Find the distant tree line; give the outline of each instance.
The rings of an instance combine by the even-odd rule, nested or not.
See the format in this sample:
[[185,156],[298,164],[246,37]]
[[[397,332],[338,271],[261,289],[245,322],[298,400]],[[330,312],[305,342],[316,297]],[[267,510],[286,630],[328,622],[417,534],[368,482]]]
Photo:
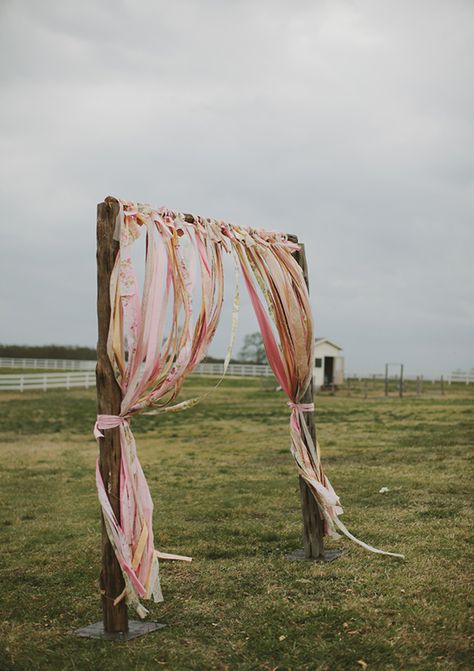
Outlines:
[[35,346],[25,345],[0,345],[0,357],[7,358],[65,359],[84,360],[96,360],[96,348],[80,346],[48,345]]
[[[50,345],[35,346],[27,345],[0,345],[0,357],[8,358],[64,359],[83,360],[96,360],[96,349],[91,347],[55,345]],[[254,363],[258,364],[267,363],[262,337],[259,332],[245,336],[244,344],[237,358],[232,358],[230,363]],[[225,360],[221,357],[206,356],[202,361],[206,363],[221,363]]]
[[[207,356],[202,359],[202,363],[223,363],[224,361],[224,357]],[[229,363],[240,363],[239,359],[231,358]]]

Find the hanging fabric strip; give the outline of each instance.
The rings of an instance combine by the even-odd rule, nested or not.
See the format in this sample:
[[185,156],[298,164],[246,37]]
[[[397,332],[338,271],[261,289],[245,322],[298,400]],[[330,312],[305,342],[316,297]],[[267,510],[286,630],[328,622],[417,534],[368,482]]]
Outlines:
[[[325,524],[325,532],[334,537],[338,536],[336,529],[369,551],[403,558],[403,555],[376,549],[354,537],[337,517],[343,513],[339,500],[323,470],[318,447],[314,442],[302,414],[313,410],[312,405],[300,403],[312,377],[314,357],[314,332],[308,292],[302,271],[294,258],[284,245],[262,246],[252,243],[241,250],[239,256],[245,281],[260,328],[268,360],[282,388],[290,399],[289,404],[291,409],[290,430],[292,441],[292,451],[299,473],[309,486]],[[267,304],[268,314],[264,308],[250,273],[251,268]],[[270,315],[278,336],[278,342],[273,332]]]
[[215,391],[220,385],[225,377],[232,355],[236,337],[238,325],[240,306],[239,280],[240,276],[238,260],[234,250],[232,250],[234,262],[234,292],[231,322],[231,334],[224,361],[222,373],[215,385],[198,397],[191,398],[174,405],[164,407],[158,410],[153,410],[142,413],[147,416],[170,412],[178,412],[182,410],[188,409],[201,402]]

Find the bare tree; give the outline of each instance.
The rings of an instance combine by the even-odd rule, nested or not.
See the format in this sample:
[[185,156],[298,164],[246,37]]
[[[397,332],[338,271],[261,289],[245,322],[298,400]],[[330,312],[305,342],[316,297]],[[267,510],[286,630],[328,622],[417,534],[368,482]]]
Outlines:
[[267,363],[267,360],[262,337],[259,331],[251,334],[247,334],[244,339],[244,344],[239,354],[239,360],[248,363],[263,364]]

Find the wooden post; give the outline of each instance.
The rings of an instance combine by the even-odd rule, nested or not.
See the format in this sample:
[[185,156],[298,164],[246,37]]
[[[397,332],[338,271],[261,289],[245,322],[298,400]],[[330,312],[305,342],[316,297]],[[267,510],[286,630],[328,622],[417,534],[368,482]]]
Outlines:
[[[311,490],[303,478],[299,475],[299,483],[303,523],[304,559],[325,559],[323,535],[324,535],[323,522],[316,502]],[[309,282],[306,257],[304,247],[302,244],[300,250],[294,253],[294,257],[302,269],[305,281],[309,292]],[[304,417],[314,444],[316,445],[316,429],[314,412],[306,412]],[[310,383],[301,401],[303,403],[314,403],[314,391],[313,374]],[[298,242],[297,236],[289,235],[288,238],[293,242]]]
[[[107,354],[107,343],[111,311],[110,298],[110,279],[118,249],[118,243],[112,239],[119,207],[116,199],[107,199],[98,205],[97,214],[97,272],[98,288],[97,299],[98,333],[96,379],[98,414],[119,415],[122,397],[120,388],[116,382],[113,370]],[[107,535],[104,522],[102,517],[102,568],[100,576],[102,599],[104,632],[109,633],[128,632],[128,618],[127,607],[124,598],[114,607],[113,600],[122,593],[125,586],[121,570]],[[99,459],[100,469],[106,491],[116,518],[120,522],[120,428],[101,430],[105,437],[99,439]]]

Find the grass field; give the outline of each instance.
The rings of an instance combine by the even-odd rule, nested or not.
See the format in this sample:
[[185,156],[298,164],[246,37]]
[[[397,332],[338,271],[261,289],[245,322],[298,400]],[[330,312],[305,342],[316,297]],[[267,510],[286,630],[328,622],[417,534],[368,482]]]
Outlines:
[[[70,630],[101,619],[98,586],[100,524],[93,469],[97,448],[91,433],[95,412],[94,391],[0,393],[0,416],[1,670],[225,670],[427,670],[473,669],[468,647],[472,637],[472,584],[469,579],[473,552],[471,468],[474,433],[474,393],[471,386],[448,387],[445,394],[397,399],[326,396],[317,397],[318,431],[326,470],[346,510],[344,522],[357,536],[379,547],[407,554],[404,561],[373,555],[344,540],[336,542],[347,551],[338,561],[327,565],[286,561],[285,554],[301,546],[301,523],[296,472],[289,453],[288,409],[282,395],[263,390],[260,381],[230,379],[201,405],[178,415],[139,418],[133,422],[139,451],[154,499],[157,546],[164,551],[193,555],[193,564],[161,562],[164,603],[151,606],[152,618],[168,624],[166,629],[123,645],[71,637]],[[188,386],[189,395],[204,391],[213,381],[195,377]]]

